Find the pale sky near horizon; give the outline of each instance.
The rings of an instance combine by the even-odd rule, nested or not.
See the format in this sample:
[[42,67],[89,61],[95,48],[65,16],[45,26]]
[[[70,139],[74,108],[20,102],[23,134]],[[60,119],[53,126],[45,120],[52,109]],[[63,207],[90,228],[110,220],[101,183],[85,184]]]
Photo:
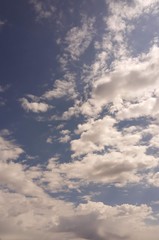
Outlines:
[[22,0],[0,0],[0,136],[0,240],[137,240],[158,240],[159,232],[159,0]]

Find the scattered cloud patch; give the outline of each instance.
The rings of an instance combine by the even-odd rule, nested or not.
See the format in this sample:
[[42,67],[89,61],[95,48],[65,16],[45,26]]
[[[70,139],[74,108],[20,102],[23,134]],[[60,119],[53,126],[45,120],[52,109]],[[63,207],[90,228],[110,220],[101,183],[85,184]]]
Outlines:
[[56,10],[55,6],[52,3],[51,5],[51,1],[46,1],[48,0],[43,1],[39,0],[29,0],[29,3],[32,5],[37,16],[37,20],[46,19],[47,19],[53,16]]
[[73,98],[73,99],[76,98],[75,86],[75,82],[71,80],[70,81],[66,80],[56,80],[54,84],[54,88],[53,90],[49,90],[47,91],[43,94],[43,98],[46,99],[50,100],[54,98],[59,98],[66,97],[70,99]]
[[42,102],[29,102],[26,98],[22,98],[19,100],[23,109],[28,112],[30,111],[35,113],[44,112],[48,111],[50,108],[51,107],[47,104]]

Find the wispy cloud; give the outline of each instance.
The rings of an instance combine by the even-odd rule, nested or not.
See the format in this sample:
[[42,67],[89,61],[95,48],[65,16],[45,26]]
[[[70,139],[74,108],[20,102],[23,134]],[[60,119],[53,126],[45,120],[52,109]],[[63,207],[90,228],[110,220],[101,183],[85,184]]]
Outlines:
[[52,3],[51,5],[51,1],[46,1],[48,0],[43,1],[39,0],[29,0],[29,2],[34,8],[35,12],[37,16],[37,20],[46,19],[47,19],[53,16],[56,10],[55,6]]
[[83,54],[90,44],[92,40],[94,31],[94,26],[95,19],[88,19],[84,17],[82,21],[82,25],[80,26],[74,27],[69,30],[66,35],[65,39],[67,47],[65,48],[66,52],[68,52],[73,60],[76,60]]
[[1,20],[0,18],[0,30],[6,25],[7,21],[5,20]]

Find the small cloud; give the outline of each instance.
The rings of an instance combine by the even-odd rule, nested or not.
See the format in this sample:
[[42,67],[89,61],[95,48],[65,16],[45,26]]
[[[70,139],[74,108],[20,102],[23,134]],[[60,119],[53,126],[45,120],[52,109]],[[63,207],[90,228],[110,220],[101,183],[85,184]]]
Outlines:
[[0,20],[0,30],[5,26],[7,21]]
[[59,141],[62,143],[66,143],[70,141],[71,137],[67,135],[64,136],[59,138]]
[[46,142],[51,144],[52,142],[53,144],[53,139],[50,137],[48,137],[46,141]]
[[10,86],[11,85],[6,85],[4,86],[0,85],[0,93],[2,93],[6,91]]
[[50,100],[54,98],[56,99],[61,98],[66,96],[67,97],[73,99],[76,97],[75,87],[75,83],[71,78],[68,82],[68,80],[56,80],[54,84],[54,88],[51,90],[46,91],[43,95],[43,98],[46,99]]
[[71,137],[69,136],[71,132],[67,129],[66,130],[62,130],[59,132],[63,135],[59,138],[59,142],[64,143],[66,143],[70,141]]
[[62,129],[63,127],[64,129],[64,124],[60,124],[55,128],[58,130]]
[[35,113],[44,112],[48,111],[51,107],[52,109],[52,107],[45,103],[41,102],[29,102],[26,98],[22,98],[19,100],[23,109],[28,112],[30,111]]
[[0,131],[0,135],[4,137],[4,136],[8,136],[12,133],[7,129],[3,129]]

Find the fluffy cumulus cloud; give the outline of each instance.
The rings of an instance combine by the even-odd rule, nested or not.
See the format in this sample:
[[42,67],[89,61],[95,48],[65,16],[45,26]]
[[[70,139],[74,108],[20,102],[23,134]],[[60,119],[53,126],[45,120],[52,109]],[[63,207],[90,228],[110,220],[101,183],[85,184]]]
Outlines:
[[99,203],[90,202],[88,203],[79,205],[76,210],[76,216],[72,216],[69,218],[64,218],[60,219],[60,230],[68,232],[74,232],[75,236],[73,239],[91,239],[110,240],[117,239],[115,240],[124,239],[147,239],[151,236],[155,238],[155,234],[158,230],[157,226],[147,227],[144,221],[147,219],[151,218],[151,209],[144,205],[138,206],[134,206],[125,204],[120,206],[112,207],[99,202]]
[[[120,110],[117,117],[124,118],[124,113],[126,118],[137,117],[149,115],[153,114],[154,116],[159,113],[157,108],[158,102],[158,95],[157,91],[159,82],[158,75],[158,55],[159,49],[157,45],[153,45],[147,54],[143,54],[136,58],[129,58],[115,62],[112,70],[94,82],[92,88],[92,95],[90,99],[89,99],[81,105],[81,113],[85,115],[95,115],[99,113],[102,109],[105,106],[109,103],[112,103],[113,105],[112,109]],[[138,101],[137,103],[133,104],[133,101]],[[147,104],[148,109],[144,108]],[[151,97],[151,99],[148,98]]]
[[138,183],[142,181],[144,176],[143,172],[147,169],[151,169],[157,166],[158,160],[151,156],[146,155],[143,151],[144,150],[137,147],[124,153],[118,152],[114,152],[107,154],[103,155],[103,156],[95,154],[93,155],[91,154],[84,157],[82,161],[76,161],[72,163],[62,165],[61,168],[67,174],[70,179],[74,179],[77,178],[81,179],[81,183],[82,185],[82,180],[86,181],[85,184],[90,182],[97,183],[114,184],[117,186],[123,186],[128,183]]
[[[27,239],[31,240],[32,238],[37,239],[73,239],[83,240],[90,239],[113,240],[126,239],[130,240],[141,239],[145,239],[147,240],[152,239],[157,240],[158,232],[158,227],[156,223],[157,219],[153,214],[152,209],[146,205],[141,205],[137,206],[128,204],[118,205],[114,207],[98,202],[90,202],[78,205],[77,207],[63,201],[52,199],[46,196],[37,198],[27,198],[17,193],[1,192],[1,199],[0,197],[1,206],[0,211],[4,221],[0,221],[1,238],[6,239]],[[153,222],[152,226],[146,223],[148,220]],[[17,200],[20,204],[16,204]]]
[[15,191],[19,193],[23,193],[23,194],[35,196],[41,193],[43,191],[31,181],[28,179],[24,169],[23,168],[21,164],[15,163],[0,163],[0,179],[1,185],[7,187],[11,191]]
[[89,153],[99,151],[99,152],[105,150],[106,152],[106,147],[113,151],[116,149],[123,152],[125,150],[137,145],[140,145],[140,141],[142,137],[142,131],[138,131],[138,129],[135,130],[130,128],[129,131],[123,131],[118,129],[115,125],[117,123],[115,119],[111,117],[107,116],[102,119],[95,120],[91,120],[88,122],[78,126],[77,130],[75,132],[81,136],[77,139],[71,141],[71,148],[74,153],[73,156],[78,156]]

